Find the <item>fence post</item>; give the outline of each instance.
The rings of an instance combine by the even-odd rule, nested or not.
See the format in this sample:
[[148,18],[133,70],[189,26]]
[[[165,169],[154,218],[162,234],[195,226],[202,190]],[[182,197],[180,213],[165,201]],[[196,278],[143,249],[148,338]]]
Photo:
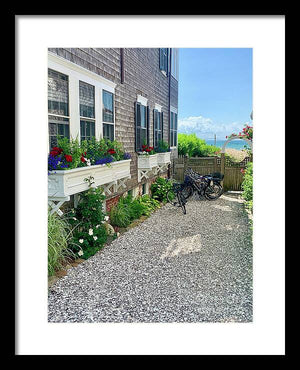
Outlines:
[[225,172],[225,153],[221,153],[221,172],[224,176],[222,183],[221,181],[222,185],[223,186],[224,186]]

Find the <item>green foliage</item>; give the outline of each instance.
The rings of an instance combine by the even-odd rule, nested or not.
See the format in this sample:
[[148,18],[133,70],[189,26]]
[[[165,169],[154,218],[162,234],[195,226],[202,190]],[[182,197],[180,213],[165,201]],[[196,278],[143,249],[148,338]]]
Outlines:
[[62,262],[68,257],[73,256],[73,252],[69,249],[68,244],[71,238],[71,229],[67,221],[60,217],[55,213],[51,214],[48,210],[48,275],[51,276],[55,273],[55,271],[62,267]]
[[241,186],[243,191],[242,196],[245,199],[247,208],[252,212],[253,212],[253,164],[252,162],[248,162],[246,166],[246,169],[244,174],[244,178]]
[[68,216],[69,223],[74,227],[73,236],[71,243],[72,248],[78,255],[85,259],[86,259],[101,249],[107,240],[107,233],[104,224],[106,218],[108,218],[103,211],[103,202],[105,198],[103,193],[103,189],[99,187],[100,188],[91,188],[85,192],[81,193],[79,202],[77,208],[71,211]]
[[172,184],[164,178],[160,177],[159,176],[151,186],[152,197],[158,201],[161,202],[167,202],[167,194],[168,190],[172,189]]
[[[66,159],[68,166],[64,167],[64,169],[70,169],[100,164],[107,164],[109,167],[111,162],[123,160],[125,153],[123,148],[123,144],[115,140],[111,141],[107,139],[98,140],[94,137],[88,140],[83,140],[80,144],[77,138],[75,140],[71,139],[58,137],[58,148],[60,151],[53,150],[49,153],[57,159],[59,155]],[[65,156],[69,156],[68,160]],[[54,169],[62,169],[58,167]]]
[[214,156],[220,153],[220,148],[212,145],[208,145],[204,140],[197,137],[196,134],[188,134],[178,133],[178,155],[186,155],[190,157],[199,157]]
[[158,143],[158,147],[154,150],[158,153],[162,153],[171,151],[170,150],[170,148],[168,143],[162,140],[159,140]]
[[154,199],[151,198],[147,195],[142,196],[134,200],[130,194],[128,196],[120,198],[118,204],[112,207],[110,214],[110,221],[112,225],[120,227],[125,228],[129,226],[131,222],[139,218],[144,215],[149,216],[151,212],[160,206],[160,203]]
[[110,219],[111,225],[120,227],[124,228],[128,227],[131,221],[130,215],[128,209],[128,204],[127,204],[120,199],[117,205],[113,206],[110,211],[109,216],[110,214]]
[[69,162],[69,169],[78,168],[81,164],[81,160],[80,160],[83,150],[77,138],[73,140],[65,137],[61,138],[62,137],[58,137],[57,142],[58,140],[58,147],[60,147],[63,151],[64,155],[68,155],[72,156],[72,162]]
[[155,209],[160,208],[160,202],[153,198],[151,198],[147,193],[146,195],[139,197],[137,201],[144,206],[144,210],[142,214],[143,215],[149,216]]

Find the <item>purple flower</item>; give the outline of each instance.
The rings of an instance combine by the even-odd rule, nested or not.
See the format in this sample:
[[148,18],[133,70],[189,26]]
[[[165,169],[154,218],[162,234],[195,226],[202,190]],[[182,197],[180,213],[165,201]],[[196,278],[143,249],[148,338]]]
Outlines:
[[124,153],[124,158],[125,160],[130,159],[131,159],[131,154],[127,152]]
[[104,164],[110,163],[115,159],[111,156],[106,156],[108,157],[104,157],[95,161],[95,165]]
[[48,160],[48,176],[51,172],[59,169],[68,168],[69,166],[64,160],[62,156],[53,156],[50,154],[49,153]]

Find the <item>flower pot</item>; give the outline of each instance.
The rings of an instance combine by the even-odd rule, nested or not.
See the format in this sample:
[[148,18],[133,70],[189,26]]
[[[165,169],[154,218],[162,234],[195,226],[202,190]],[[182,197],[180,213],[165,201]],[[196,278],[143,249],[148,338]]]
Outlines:
[[163,165],[167,164],[171,162],[171,152],[165,152],[163,153],[158,153],[157,156],[157,162],[159,165]]
[[157,160],[157,154],[152,154],[154,155],[139,155],[138,158],[138,169],[147,169],[149,170],[158,165]]
[[[79,193],[88,190],[92,182],[92,186],[96,187],[115,181],[128,177],[130,177],[130,165],[131,159],[116,162],[112,162],[109,167],[104,164],[78,168],[69,170],[57,170],[49,175],[48,176],[48,197],[58,197],[56,198],[64,197]],[[90,182],[85,180],[90,178]]]

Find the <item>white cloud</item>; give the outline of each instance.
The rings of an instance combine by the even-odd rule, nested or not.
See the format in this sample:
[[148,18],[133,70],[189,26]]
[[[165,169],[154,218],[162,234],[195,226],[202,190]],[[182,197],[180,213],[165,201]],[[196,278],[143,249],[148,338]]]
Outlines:
[[193,116],[185,118],[178,120],[178,132],[187,134],[194,133],[199,137],[206,139],[213,139],[215,133],[218,139],[225,139],[225,137],[233,133],[237,133],[241,132],[245,124],[249,124],[249,122],[233,122],[229,124],[217,123],[212,120],[212,119],[201,116]]

